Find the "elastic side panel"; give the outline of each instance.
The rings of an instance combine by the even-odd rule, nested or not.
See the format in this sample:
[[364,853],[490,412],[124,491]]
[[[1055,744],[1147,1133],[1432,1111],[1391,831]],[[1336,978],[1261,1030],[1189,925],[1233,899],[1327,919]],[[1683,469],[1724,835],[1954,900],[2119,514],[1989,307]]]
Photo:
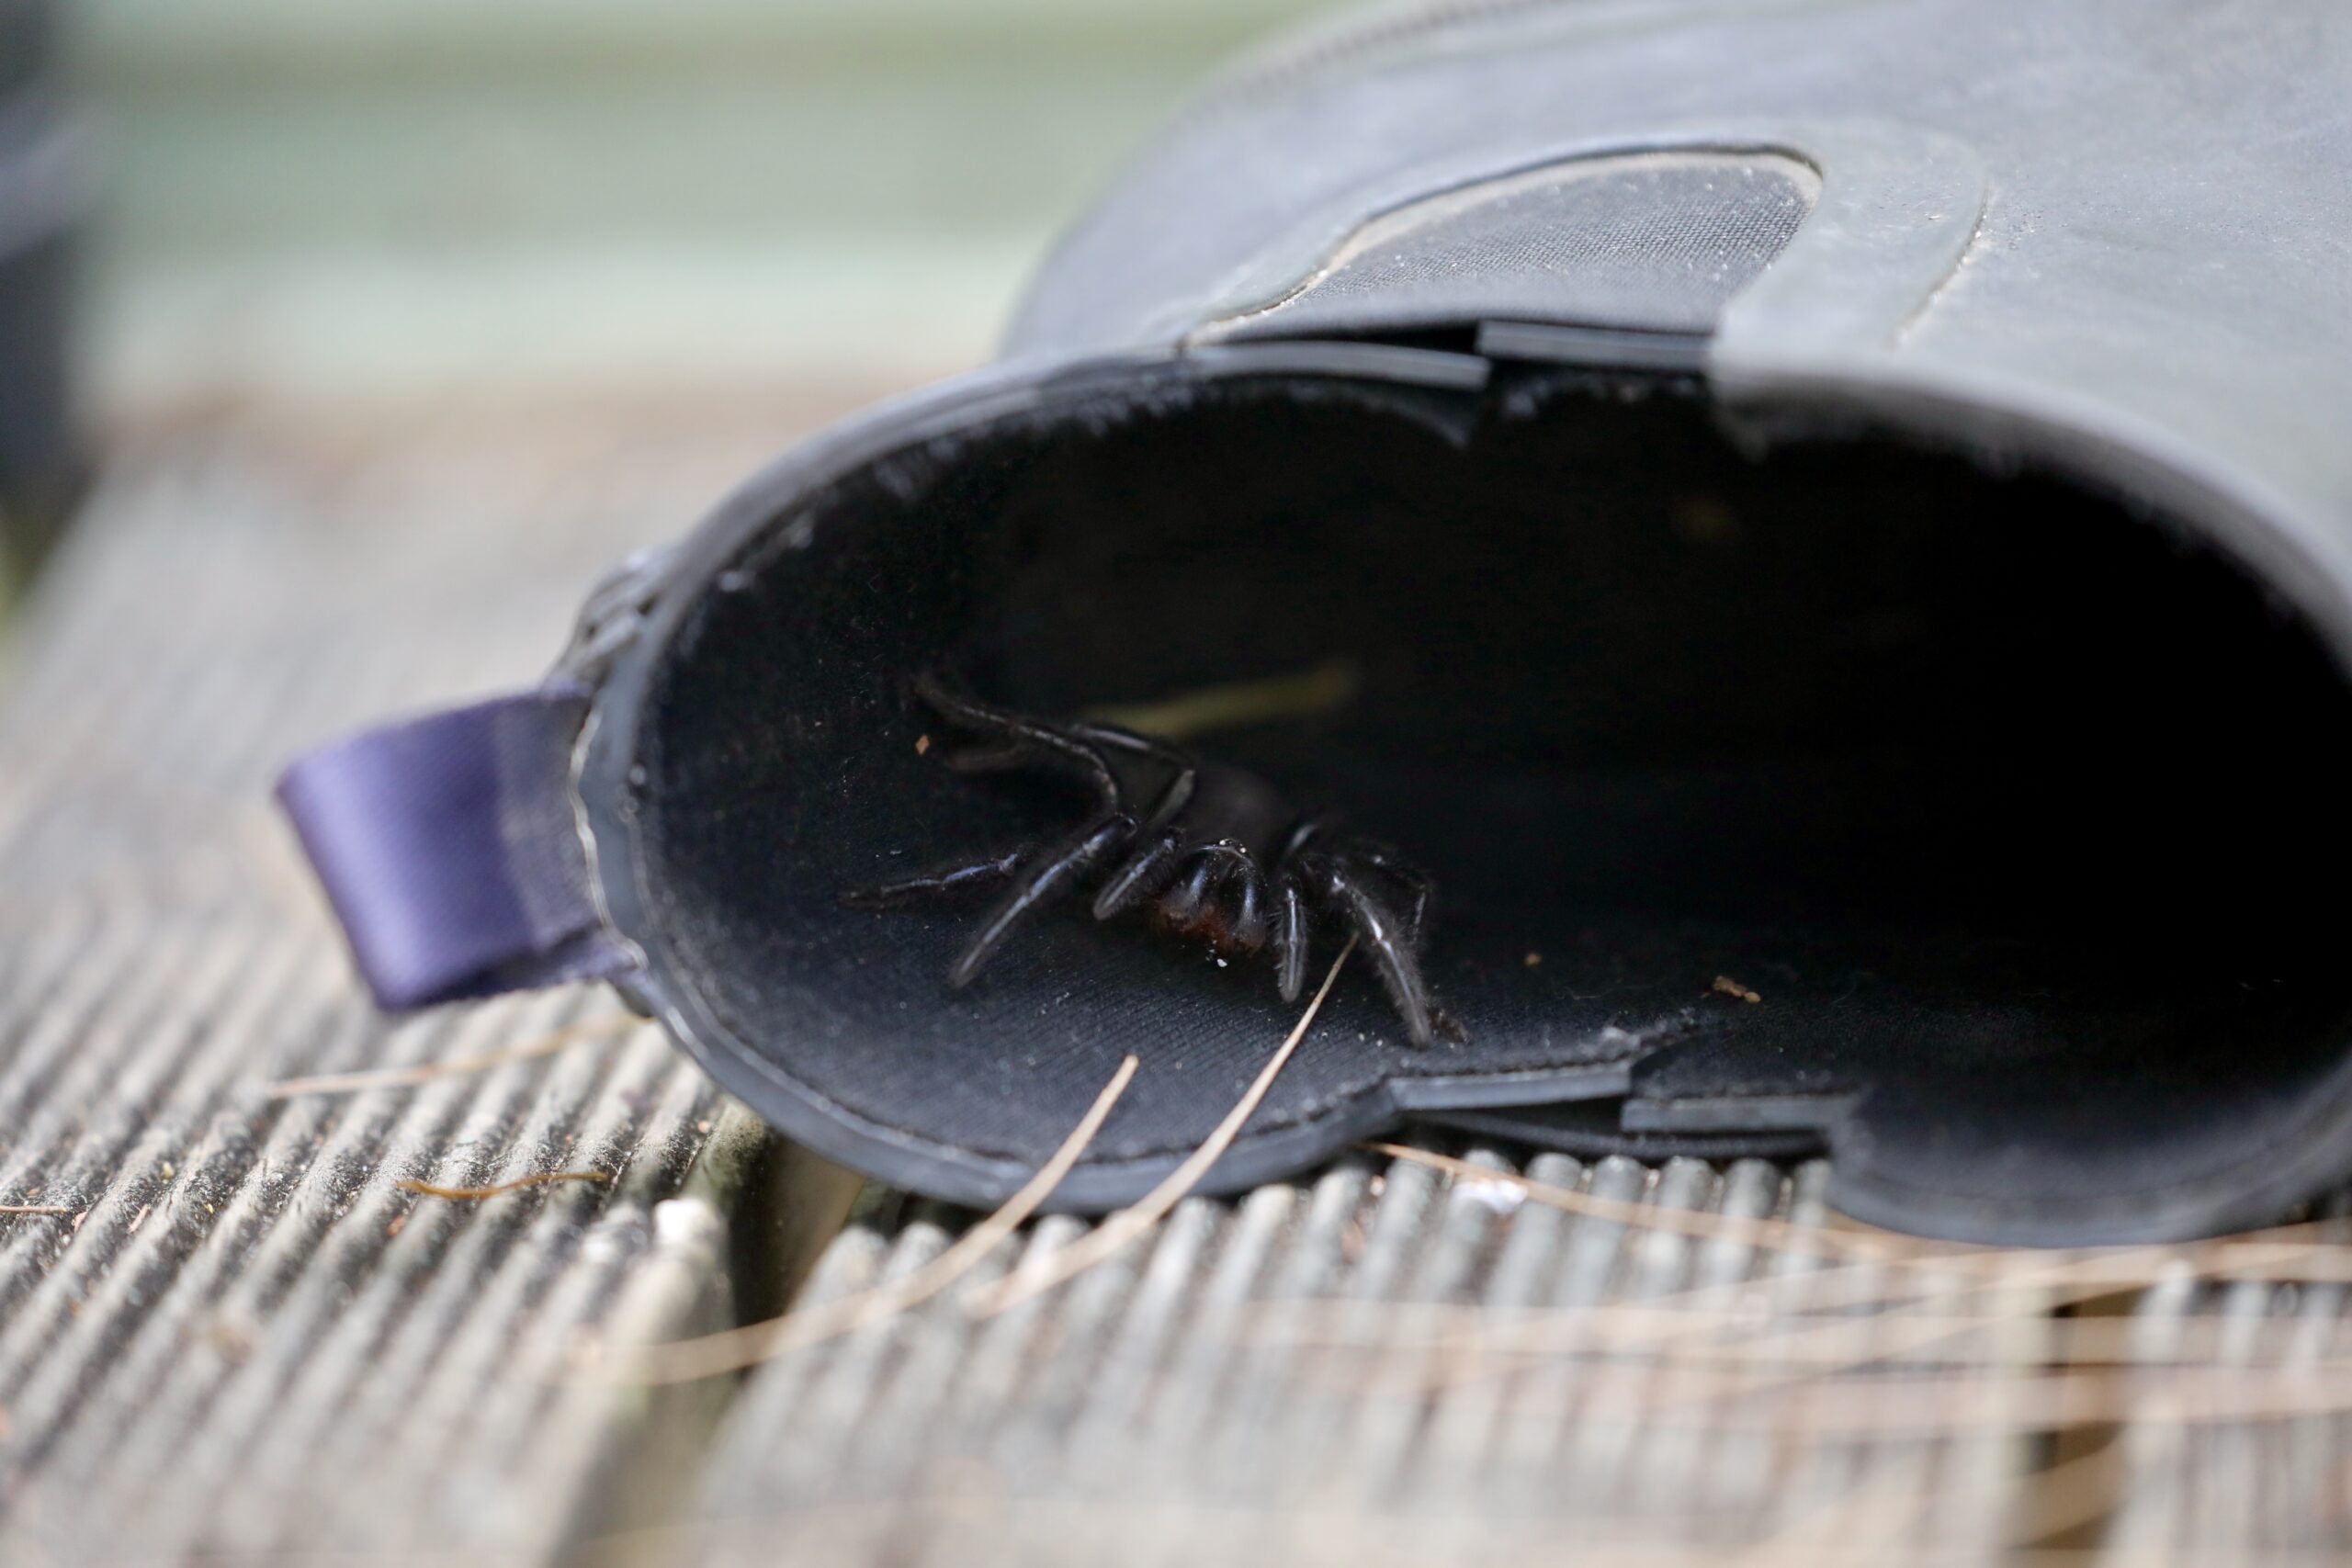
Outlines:
[[1452,191],[1382,215],[1351,235],[1310,277],[1279,300],[1208,329],[1209,337],[1324,336],[1449,327],[1499,321],[1557,323],[1689,334],[1710,333],[1725,305],[1782,251],[1813,207],[1819,181],[1809,166],[1779,153],[1700,151],[1643,153],[1579,159]]

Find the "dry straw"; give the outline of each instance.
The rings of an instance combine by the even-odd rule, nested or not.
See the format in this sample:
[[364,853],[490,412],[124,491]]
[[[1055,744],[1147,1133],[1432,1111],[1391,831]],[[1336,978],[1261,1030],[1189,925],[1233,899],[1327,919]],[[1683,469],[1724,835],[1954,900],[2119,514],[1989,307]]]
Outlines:
[[687,1382],[743,1369],[773,1357],[842,1336],[903,1312],[949,1287],[1035,1211],[1083,1154],[1138,1070],[1139,1059],[1129,1055],[1069,1136],[1027,1184],[931,1262],[904,1278],[776,1317],[690,1339],[643,1347],[592,1347],[591,1359],[624,1381],[662,1383]]
[[379,1089],[418,1086],[444,1078],[472,1074],[550,1055],[589,1041],[620,1036],[639,1026],[640,1021],[633,1018],[607,1018],[572,1025],[524,1043],[492,1052],[411,1066],[361,1070],[283,1079],[262,1087],[262,1098],[272,1100],[320,1094],[352,1093]]
[[[1012,1198],[975,1224],[947,1250],[908,1276],[771,1319],[686,1340],[638,1348],[594,1347],[588,1354],[598,1369],[628,1381],[661,1383],[686,1382],[746,1368],[768,1359],[846,1335],[900,1314],[952,1287],[1037,1210],[1081,1157],[1139,1068],[1139,1060],[1129,1055],[1058,1149]],[[1186,1194],[1230,1145],[1306,1034],[1355,945],[1352,940],[1343,948],[1298,1021],[1219,1126],[1168,1179],[1139,1202],[1111,1216],[1079,1243],[1051,1258],[1044,1269],[979,1294],[970,1308],[978,1315],[992,1314],[1078,1275],[1142,1235]]]

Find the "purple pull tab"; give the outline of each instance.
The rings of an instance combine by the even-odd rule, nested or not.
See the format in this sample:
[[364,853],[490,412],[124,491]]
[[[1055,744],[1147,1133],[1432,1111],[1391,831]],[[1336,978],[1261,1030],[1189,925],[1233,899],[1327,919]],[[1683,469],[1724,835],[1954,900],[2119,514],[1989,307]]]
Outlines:
[[571,753],[590,704],[577,688],[553,687],[379,728],[308,754],[287,770],[277,790],[348,939],[360,972],[380,1007],[396,1010],[620,973],[626,959],[598,917],[569,788]]

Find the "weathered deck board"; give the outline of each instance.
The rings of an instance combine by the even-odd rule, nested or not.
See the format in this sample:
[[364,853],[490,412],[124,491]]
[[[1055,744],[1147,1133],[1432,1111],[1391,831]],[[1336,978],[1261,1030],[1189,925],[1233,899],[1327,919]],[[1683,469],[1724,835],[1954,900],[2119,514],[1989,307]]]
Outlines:
[[[1465,1562],[1554,1556],[1570,1547],[1702,1562],[1773,1539],[1809,1551],[1819,1523],[1867,1495],[1883,1514],[1879,1548],[1931,1540],[1956,1562],[1996,1555],[1998,1509],[1948,1510],[1954,1487],[1998,1503],[2018,1455],[2009,1437],[1822,1439],[1627,1417],[1633,1402],[1663,1396],[1636,1365],[1494,1364],[1408,1336],[1399,1303],[1476,1305],[1502,1325],[1546,1312],[1576,1314],[1754,1280],[1758,1312],[1815,1268],[1738,1241],[1693,1239],[1521,1201],[1510,1186],[1450,1180],[1419,1166],[1348,1160],[1307,1186],[1268,1186],[1238,1203],[1186,1201],[1150,1242],[997,1318],[974,1323],[956,1292],[903,1318],[775,1361],[758,1374],[724,1430],[703,1508],[709,1560],[951,1563],[1128,1562]],[[1819,1224],[1820,1167],[1595,1164],[1544,1156],[1528,1174],[1633,1207]],[[921,1213],[900,1224],[853,1225],[809,1286],[820,1298],[902,1273],[939,1251],[945,1233]],[[1058,1219],[1004,1247],[972,1277],[976,1283],[1032,1269],[1083,1228]],[[1289,1343],[1312,1324],[1357,1349]]]
[[[1419,1165],[1351,1159],[1306,1186],[1268,1186],[1238,1202],[1189,1201],[1133,1250],[996,1318],[974,1320],[975,1291],[1040,1265],[1084,1230],[1057,1219],[1003,1245],[963,1283],[909,1314],[775,1359],[755,1374],[721,1430],[690,1539],[700,1561],[956,1564],[1217,1562],[1434,1566],[1529,1560],[1656,1563],[2321,1563],[2352,1552],[2344,1285],[2199,1284],[2221,1254],[2148,1258],[2152,1289],[2089,1287],[2044,1253],[1878,1258],[1818,1208],[1824,1168],[1540,1156],[1524,1174],[1621,1210],[1564,1213],[1488,1179],[1448,1179]],[[919,1205],[850,1225],[811,1279],[811,1300],[833,1299],[921,1267],[953,1234],[953,1219]],[[2214,1400],[2310,1411],[2293,1418],[2215,1419]],[[2295,1260],[2344,1279],[2344,1237]],[[1787,1222],[1790,1231],[1741,1234],[1746,1220]],[[1517,1169],[1490,1150],[1466,1156],[1498,1172]]]
[[[765,1140],[702,1076],[604,994],[577,990],[387,1023],[368,1009],[266,799],[274,772],[298,748],[397,708],[532,680],[560,643],[580,593],[611,558],[683,525],[770,440],[736,426],[712,443],[655,441],[623,457],[525,430],[500,452],[456,422],[389,452],[315,441],[274,448],[204,434],[120,462],[16,634],[0,745],[0,1202],[60,1206],[70,1213],[0,1215],[0,1472],[6,1489],[0,1561],[31,1563],[439,1551],[475,1560],[539,1561],[600,1507],[599,1491],[656,1408],[638,1394],[564,1381],[576,1337],[665,1337],[734,1314],[727,1212]],[[600,1019],[608,1028],[554,1054],[415,1086],[273,1099],[265,1087],[288,1076],[477,1056]],[[467,1203],[400,1190],[401,1177],[464,1187],[568,1169],[602,1174]]]

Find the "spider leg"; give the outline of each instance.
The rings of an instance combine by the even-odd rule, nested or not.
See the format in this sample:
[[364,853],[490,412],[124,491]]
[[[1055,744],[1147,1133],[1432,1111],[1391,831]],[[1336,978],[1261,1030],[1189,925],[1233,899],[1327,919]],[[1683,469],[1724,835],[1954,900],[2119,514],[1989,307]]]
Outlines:
[[1116,728],[1081,723],[1071,726],[1073,734],[1104,747],[1151,756],[1175,771],[1145,819],[1145,829],[1159,829],[1118,869],[1098,896],[1091,908],[1096,919],[1106,919],[1164,888],[1173,875],[1187,837],[1170,823],[1190,802],[1197,784],[1197,768],[1189,755],[1173,747]]
[[930,899],[946,897],[981,888],[996,886],[1012,874],[1024,852],[1016,850],[996,857],[938,870],[866,888],[844,890],[837,896],[844,908],[867,910],[890,909]]
[[1214,892],[1217,878],[1217,857],[1210,852],[1214,846],[1195,846],[1182,862],[1166,894],[1165,914],[1181,924],[1190,920],[1198,914]]
[[1107,919],[1161,890],[1175,874],[1185,840],[1182,830],[1168,827],[1144,843],[1118,868],[1093,901],[1092,913],[1097,919]]
[[1274,883],[1276,903],[1274,942],[1280,995],[1285,1002],[1295,1002],[1303,989],[1311,935],[1306,874],[1302,866],[1311,842],[1328,830],[1332,819],[1327,813],[1302,817],[1286,835],[1277,858]]
[[951,770],[964,774],[981,774],[1010,771],[1035,763],[1039,760],[1035,751],[1024,740],[966,746],[945,753],[943,760]]
[[1267,881],[1262,870],[1246,850],[1236,848],[1229,858],[1223,886],[1232,890],[1231,931],[1234,944],[1252,953],[1264,947],[1268,937]]
[[971,982],[1023,918],[1065,897],[1083,876],[1129,842],[1137,825],[1130,815],[1116,813],[1098,818],[1055,844],[1012,874],[1016,879],[1007,895],[985,918],[966,948],[951,966],[946,976],[950,987],[960,989]]
[[1285,1003],[1295,1002],[1302,991],[1308,954],[1309,935],[1305,892],[1295,870],[1286,866],[1279,870],[1274,880],[1275,908],[1273,943],[1278,967],[1280,995]]
[[1025,717],[949,690],[934,674],[917,675],[910,684],[915,696],[952,724],[990,739],[993,743],[959,754],[965,760],[950,764],[970,772],[999,771],[1029,760],[1059,763],[1080,774],[1096,792],[1106,815],[1121,810],[1125,804],[1116,776],[1097,745],[1070,732],[1069,728]]
[[1117,726],[1085,720],[1073,720],[1067,726],[1071,733],[1099,744],[1141,755],[1149,755],[1177,767],[1189,766],[1193,761],[1191,753],[1171,742]]
[[1069,726],[1071,734],[1100,747],[1150,758],[1170,769],[1171,776],[1147,820],[1150,825],[1169,823],[1190,802],[1197,784],[1198,764],[1192,753],[1169,742],[1116,727],[1080,721]]
[[1401,857],[1395,850],[1375,840],[1357,839],[1347,843],[1345,852],[1349,858],[1370,865],[1383,872],[1407,894],[1412,902],[1407,916],[1410,941],[1418,949],[1425,929],[1436,886],[1430,874]]
[[1322,887],[1339,906],[1370,953],[1393,1002],[1406,1024],[1411,1044],[1428,1048],[1433,1041],[1430,998],[1406,924],[1385,903],[1364,887],[1346,867],[1328,862],[1320,868]]

